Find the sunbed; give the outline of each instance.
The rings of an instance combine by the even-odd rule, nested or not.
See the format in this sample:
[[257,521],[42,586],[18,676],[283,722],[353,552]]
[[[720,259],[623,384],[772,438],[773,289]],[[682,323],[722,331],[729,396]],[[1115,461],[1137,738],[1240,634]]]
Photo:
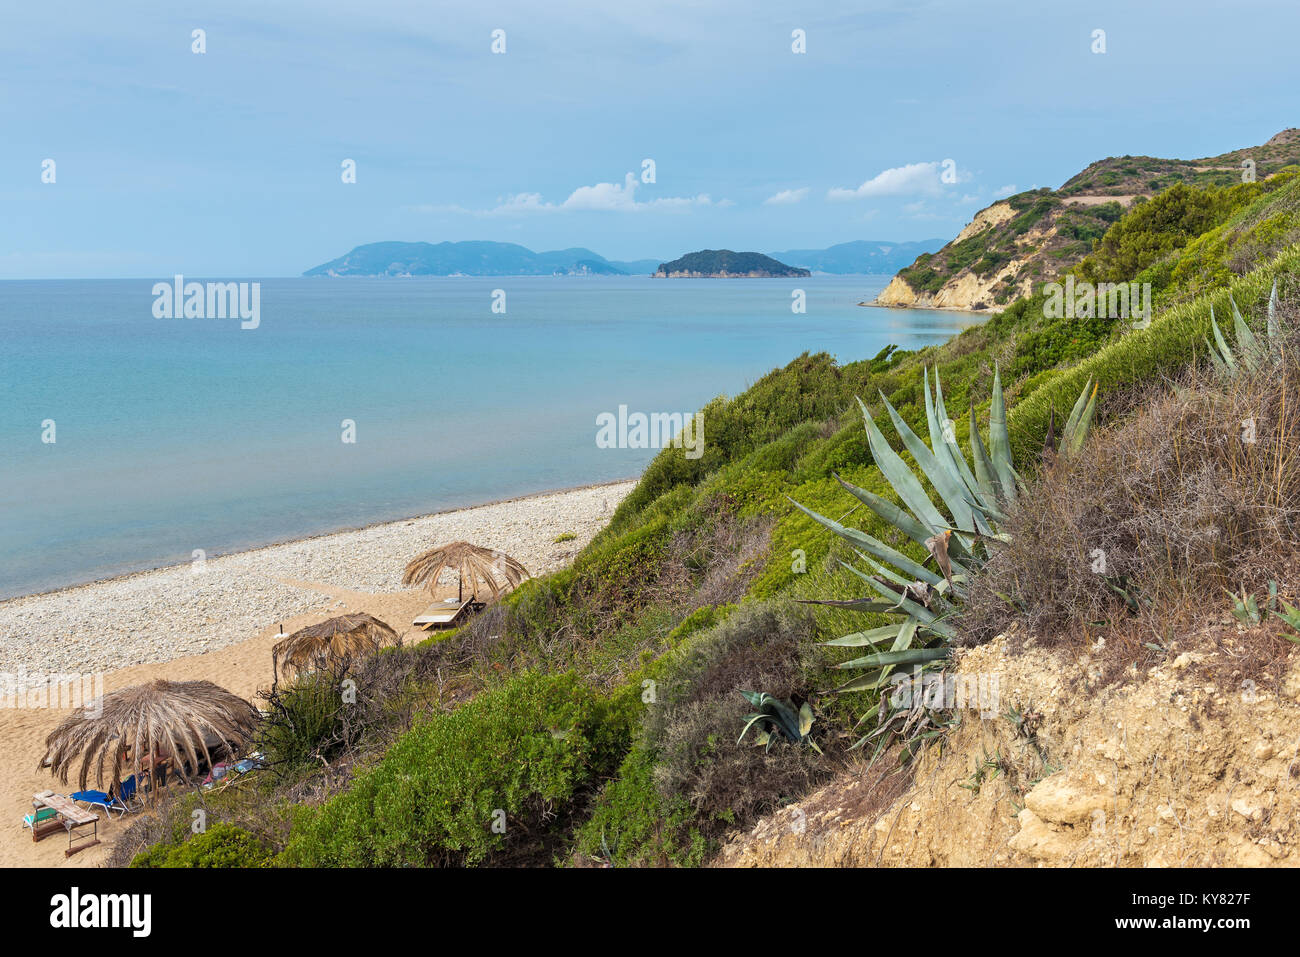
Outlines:
[[413,621],[413,626],[426,630],[433,628],[451,627],[474,602],[473,598],[465,600],[450,598],[435,602],[429,606],[417,617]]
[[117,811],[121,817],[129,810],[116,796],[112,796],[103,791],[96,790],[74,791],[70,796],[71,800],[83,803],[93,807],[104,808],[105,818],[111,820],[111,811]]

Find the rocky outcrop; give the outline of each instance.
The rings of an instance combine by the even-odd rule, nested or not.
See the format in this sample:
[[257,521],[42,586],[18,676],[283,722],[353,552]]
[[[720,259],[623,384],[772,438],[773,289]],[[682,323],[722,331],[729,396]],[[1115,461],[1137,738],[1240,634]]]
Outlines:
[[1120,682],[1106,684],[1101,677],[1110,656],[1103,643],[1078,656],[1031,647],[1016,656],[1008,653],[1006,637],[965,653],[957,673],[998,675],[998,706],[987,718],[970,711],[942,745],[923,753],[911,774],[856,768],[808,798],[777,813],[727,843],[716,863],[726,866],[1293,866],[1300,863],[1300,748],[1294,734],[1300,715],[1300,665],[1291,657],[1278,673],[1245,677],[1235,668],[1242,657],[1229,646],[1213,652],[1176,654],[1142,674],[1131,668]]

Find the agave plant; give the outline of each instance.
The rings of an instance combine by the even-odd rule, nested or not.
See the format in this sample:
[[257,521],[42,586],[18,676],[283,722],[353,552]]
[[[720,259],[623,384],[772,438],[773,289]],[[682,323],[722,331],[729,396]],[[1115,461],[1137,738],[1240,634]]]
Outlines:
[[1214,317],[1213,305],[1209,308],[1215,342],[1211,344],[1208,337],[1205,339],[1213,365],[1222,375],[1230,377],[1235,376],[1242,366],[1253,372],[1269,360],[1280,337],[1280,332],[1276,316],[1278,299],[1277,279],[1273,283],[1267,308],[1266,325],[1266,338],[1263,342],[1252,332],[1231,295],[1229,297],[1232,310],[1234,332],[1237,349],[1235,353],[1228,344]]
[[[791,500],[803,512],[850,543],[870,572],[846,562],[841,563],[875,592],[877,597],[810,602],[858,611],[896,613],[903,621],[854,633],[824,643],[830,646],[870,649],[868,653],[836,666],[865,672],[835,690],[843,692],[880,688],[895,668],[931,665],[949,656],[955,630],[947,618],[966,595],[971,573],[987,560],[990,544],[1007,538],[999,528],[1024,485],[1013,463],[1000,375],[995,367],[988,426],[989,444],[985,446],[977,426],[973,402],[970,409],[971,463],[967,460],[949,423],[937,368],[932,395],[928,368],[924,373],[925,412],[930,441],[928,447],[881,393],[883,405],[920,474],[916,474],[889,445],[865,404],[859,399],[873,460],[898,497],[902,506],[834,476],[841,486],[912,541],[924,547],[929,557],[920,562],[863,531],[847,527]],[[1096,388],[1089,379],[1064,426],[1060,451],[1070,457],[1082,448],[1095,414]],[[943,510],[927,494],[921,478],[927,480],[943,504]],[[866,735],[853,746],[861,746],[871,735]]]
[[773,728],[793,744],[807,744],[820,754],[821,750],[809,735],[814,719],[810,704],[805,702],[797,712],[791,703],[784,702],[769,694],[742,690],[740,692],[757,711],[745,716],[746,723],[737,741],[737,745],[755,724],[760,722],[756,732],[756,744],[770,749],[778,735],[768,728]]

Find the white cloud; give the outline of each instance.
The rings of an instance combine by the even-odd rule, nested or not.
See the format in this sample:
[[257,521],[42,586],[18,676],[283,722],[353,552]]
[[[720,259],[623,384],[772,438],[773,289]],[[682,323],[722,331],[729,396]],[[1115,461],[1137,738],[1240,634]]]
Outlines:
[[764,200],[763,205],[792,205],[800,202],[807,197],[811,189],[807,187],[796,189],[789,189],[783,190]]
[[936,195],[941,191],[940,170],[941,164],[937,162],[923,162],[884,170],[855,188],[833,188],[828,191],[827,199],[843,201],[883,196],[925,194]]
[[690,197],[662,197],[640,202],[635,196],[640,183],[636,174],[628,171],[622,183],[601,183],[576,188],[562,203],[545,202],[540,193],[521,193],[507,197],[492,209],[483,211],[482,215],[513,215],[537,212],[584,211],[637,212],[660,209],[682,209],[712,206],[731,206],[731,201],[723,200],[715,203],[708,194],[703,193]]
[[999,198],[1012,195],[1017,192],[1015,184],[1007,184],[993,191],[993,196]]

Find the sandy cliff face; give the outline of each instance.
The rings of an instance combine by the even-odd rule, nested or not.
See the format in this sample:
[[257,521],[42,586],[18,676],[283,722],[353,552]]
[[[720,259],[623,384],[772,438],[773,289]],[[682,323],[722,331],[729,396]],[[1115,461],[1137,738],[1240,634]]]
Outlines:
[[[1014,277],[1023,262],[1014,259],[1000,270],[981,278],[969,271],[964,271],[942,286],[937,293],[916,292],[901,275],[896,275],[875,300],[876,305],[899,307],[948,309],[979,312],[990,311],[994,308],[994,290],[1000,287],[1007,277]],[[980,211],[952,242],[956,244],[1009,221],[1016,213],[1007,202],[1000,202]],[[1024,286],[1027,292],[1030,284],[1026,282]]]
[[850,772],[800,803],[786,808],[729,842],[716,862],[724,866],[1292,866],[1300,864],[1300,745],[1295,732],[1300,716],[1300,666],[1293,659],[1283,674],[1244,679],[1222,652],[1178,654],[1147,673],[1103,686],[1098,676],[1103,647],[1078,655],[1034,649],[1009,657],[1004,638],[965,654],[958,673],[999,675],[998,716],[981,720],[977,712],[965,712],[961,726],[920,758],[911,776]]

